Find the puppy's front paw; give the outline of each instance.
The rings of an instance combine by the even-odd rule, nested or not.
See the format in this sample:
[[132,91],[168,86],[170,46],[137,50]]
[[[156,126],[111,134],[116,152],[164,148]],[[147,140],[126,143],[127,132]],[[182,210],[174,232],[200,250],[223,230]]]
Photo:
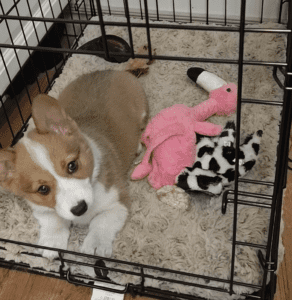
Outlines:
[[91,234],[88,234],[84,241],[82,246],[81,248],[81,252],[86,254],[95,255],[103,257],[111,257],[112,253],[112,241],[108,239],[101,239]]
[[[55,236],[54,238],[50,237],[45,238],[45,237],[40,238],[38,245],[43,246],[54,248],[62,249],[66,250],[68,245],[68,236]],[[57,257],[58,257],[58,253],[59,252],[45,249],[39,249],[38,252],[44,257],[49,258],[47,259],[52,260]]]
[[50,260],[53,260],[58,257],[58,252],[49,250],[41,250],[40,252],[42,253],[39,253],[43,255],[42,256]]

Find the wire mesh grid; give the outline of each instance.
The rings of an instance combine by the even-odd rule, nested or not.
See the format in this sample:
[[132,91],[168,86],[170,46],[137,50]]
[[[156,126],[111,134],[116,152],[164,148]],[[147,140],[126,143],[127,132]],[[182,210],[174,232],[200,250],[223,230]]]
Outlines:
[[[280,106],[282,111],[276,169],[275,182],[270,182],[235,178],[235,188],[224,192],[222,203],[222,213],[226,212],[227,205],[233,205],[234,212],[232,254],[229,281],[213,277],[198,275],[139,264],[73,253],[81,257],[91,257],[97,260],[98,264],[87,264],[83,262],[66,260],[63,254],[72,252],[59,249],[60,270],[56,272],[33,268],[26,264],[1,260],[2,267],[42,274],[66,280],[72,283],[123,293],[129,292],[164,299],[180,298],[187,299],[201,299],[184,293],[178,294],[144,286],[144,281],[148,278],[219,291],[225,293],[234,294],[233,285],[245,286],[260,290],[252,295],[248,295],[248,299],[272,299],[275,292],[277,263],[283,189],[286,183],[289,137],[291,117],[291,97],[292,83],[291,18],[292,12],[290,1],[278,1],[277,5],[273,2],[275,15],[278,22],[287,24],[286,29],[260,29],[244,28],[248,21],[246,0],[241,0],[239,7],[237,18],[229,16],[230,1],[224,0],[221,8],[223,12],[219,19],[212,9],[213,1],[202,1],[203,13],[197,15],[195,7],[201,2],[189,0],[184,2],[186,8],[182,14],[179,10],[179,1],[169,1],[170,9],[166,12],[161,9],[161,1],[136,0],[133,6],[133,1],[124,0],[118,8],[111,1],[87,0],[66,1],[62,0],[32,1],[15,0],[8,5],[0,2],[0,25],[4,26],[7,39],[0,43],[1,66],[0,117],[0,146],[4,148],[15,144],[21,138],[31,116],[30,106],[33,98],[39,93],[45,93],[50,90],[56,77],[62,72],[62,67],[73,53],[101,55],[107,60],[114,56],[174,61],[208,62],[222,64],[238,64],[238,91],[236,157],[236,175],[238,171],[241,109],[243,103]],[[151,28],[238,32],[239,34],[239,53],[238,60],[158,55],[152,53]],[[243,99],[242,94],[242,74],[244,65],[270,66],[274,68],[273,78],[284,91],[284,101],[267,101],[256,99]],[[286,34],[288,38],[286,62],[249,61],[244,59],[244,37],[247,32],[261,33]],[[241,242],[236,239],[238,205],[264,207],[271,210],[267,244],[263,245]],[[239,245],[257,248],[259,260],[264,271],[262,285],[255,285],[234,281],[235,248]],[[106,29],[108,25],[127,27],[130,44],[130,53],[117,54],[109,51],[106,41]],[[88,25],[100,26],[104,51],[77,50],[77,46],[84,29]],[[225,283],[229,286],[228,290],[199,284],[150,275],[149,270],[168,272],[174,274]],[[111,283],[105,273],[109,271],[136,276],[142,280],[140,285],[128,284],[122,288],[93,285],[93,281],[97,282]],[[132,34],[133,27],[144,27],[147,33],[148,55],[135,54]],[[238,182],[245,182],[273,187],[273,192],[271,196],[238,191]],[[66,267],[66,263],[85,265],[94,269],[98,277],[94,278],[73,274]],[[268,1],[262,0],[257,4],[259,7],[257,16],[250,19],[250,23],[261,23],[265,18],[265,9]],[[134,267],[135,271],[107,267],[99,261],[107,261]],[[102,19],[106,14],[126,17],[127,22],[107,22]],[[51,249],[44,247],[0,238],[3,242],[22,245],[34,248]],[[183,23],[193,23],[196,19],[212,26],[187,25]],[[150,23],[150,19],[157,21],[164,20],[173,21],[174,24]],[[131,22],[130,17],[141,18],[145,23]],[[283,83],[278,77],[278,71],[286,77]],[[33,35],[28,35],[27,29],[30,25],[33,29]],[[268,204],[260,203],[257,199],[269,200]],[[92,16],[99,16],[99,21],[91,21]],[[20,4],[24,5],[26,13],[20,10]],[[266,285],[267,278],[270,274],[270,285]],[[242,196],[249,197],[250,201],[241,199]],[[220,27],[213,24],[214,22],[225,25]],[[21,255],[38,255],[27,252]],[[14,31],[16,27],[18,31],[16,36]],[[285,22],[285,15],[290,17]]]

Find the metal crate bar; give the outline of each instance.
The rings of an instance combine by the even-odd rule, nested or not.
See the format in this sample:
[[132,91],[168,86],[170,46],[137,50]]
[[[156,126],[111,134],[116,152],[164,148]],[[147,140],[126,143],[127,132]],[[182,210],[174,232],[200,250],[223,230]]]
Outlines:
[[[208,276],[189,273],[180,271],[176,271],[171,269],[155,267],[137,264],[139,268],[143,269],[143,277],[158,280],[176,283],[184,285],[189,285],[198,287],[209,288],[208,286],[196,284],[195,283],[185,282],[181,280],[176,280],[163,277],[149,274],[145,274],[145,270],[155,270],[172,274],[176,274],[178,275],[207,280],[225,283],[229,283],[229,280]],[[137,272],[137,273],[116,268],[102,267],[82,262],[70,260],[63,258],[62,260],[67,263],[70,263],[92,267],[104,270],[123,273],[124,274],[128,274],[136,276],[141,276],[141,272]],[[259,285],[249,284],[241,282],[234,282],[237,284],[243,286],[254,288],[259,288]],[[225,291],[223,289],[219,288],[221,291]],[[263,246],[261,247],[258,248],[263,248]],[[77,255],[80,253],[76,253]]]
[[243,178],[239,178],[238,181],[244,183],[257,184],[259,185],[274,186],[274,182],[263,181],[253,180]]
[[209,0],[206,0],[206,23],[208,26],[209,22]]
[[148,11],[148,5],[147,0],[144,0],[145,12],[146,29],[148,46],[148,53],[149,57],[148,55],[150,62],[153,59],[152,52],[151,40],[150,33],[150,27]]
[[[209,276],[196,274],[180,271],[164,268],[150,266],[139,264],[135,264],[138,268],[144,269],[143,277],[158,280],[171,282],[186,285],[198,286],[198,284],[194,284],[189,282],[184,282],[180,280],[175,280],[154,275],[145,274],[145,270],[152,270],[170,273],[170,274],[174,274],[188,277],[213,281],[227,283],[230,281],[226,279],[222,279],[215,277]],[[128,271],[116,268],[102,267],[82,262],[70,260],[63,258],[62,260],[65,262],[87,266],[115,272],[119,272],[124,274],[128,274],[137,276],[141,276],[141,273],[136,273],[132,271]],[[250,284],[234,281],[238,285],[254,288],[259,288],[259,285]],[[249,244],[259,248],[265,248],[261,245]],[[128,264],[128,263],[117,261],[119,263]],[[79,255],[79,253],[73,252],[74,254]],[[207,288],[209,286],[203,286]]]
[[[93,285],[78,281],[76,281],[72,279],[70,271],[68,270],[69,271],[64,271],[66,275],[66,280],[70,283],[75,285],[79,285],[91,288],[96,288],[96,289],[108,291],[120,294],[124,294],[126,293],[128,288],[127,285],[125,286],[124,290],[117,289],[104,287],[105,286],[95,285],[93,283]],[[83,277],[79,276],[77,277],[81,278]],[[98,281],[102,281],[101,282],[103,281],[99,279]],[[85,277],[84,279],[86,279]]]
[[[289,134],[291,127],[291,113],[292,109],[291,100],[292,95],[290,90],[284,89],[284,104],[282,112],[282,116],[280,126],[280,133],[279,144],[277,150],[277,157],[275,178],[276,178],[273,196],[272,207],[270,219],[267,249],[264,261],[266,264],[270,261],[275,262],[274,269],[277,269],[277,259],[280,224],[281,218],[281,214],[283,191],[283,187],[285,184],[286,177],[289,145]],[[292,72],[292,47],[291,43],[292,35],[288,34],[287,55],[287,72]],[[266,284],[266,280],[269,273],[265,270],[263,278],[263,291],[261,295],[263,298]],[[292,86],[292,76],[286,76],[284,86],[288,87]],[[292,16],[292,7],[291,2],[289,2],[288,11],[288,15]],[[292,21],[289,17],[288,25],[288,29],[292,29]],[[272,271],[271,279],[272,281],[275,275]],[[274,293],[276,287],[272,286],[272,293]]]
[[[185,299],[198,300],[205,300],[203,298],[181,293],[174,293],[150,287],[146,287],[139,285],[128,284],[126,292],[130,292],[132,294],[142,294],[146,296],[153,297],[161,299],[177,299],[177,297]],[[1,267],[9,269],[20,271],[24,271],[30,273],[48,277],[55,278],[68,281],[67,276],[68,276],[66,271],[61,276],[60,273],[53,271],[47,271],[40,268],[32,268],[27,264],[23,263],[19,263],[9,262],[0,259],[0,263]],[[98,278],[93,279],[86,276],[75,275],[73,276],[79,279],[84,279],[94,281],[98,281],[105,282],[111,284],[117,285],[117,284]],[[72,282],[73,284],[82,285],[83,282],[81,280]],[[89,284],[88,287],[101,289],[101,286],[96,286]],[[251,295],[250,295],[245,295],[255,299],[260,299]],[[258,285],[257,288],[261,288]]]
[[[0,47],[7,48],[30,50],[36,50],[48,52],[58,52],[62,53],[81,54],[88,54],[93,55],[100,54],[104,55],[104,51],[92,51],[78,50],[58,48],[44,47],[23,46],[19,45],[9,45],[0,43]],[[164,60],[180,61],[199,62],[213,63],[224,64],[238,64],[238,60],[227,59],[197,58],[188,57],[172,56],[168,56],[152,55],[151,54],[151,59]],[[243,63],[245,65],[269,66],[281,66],[286,67],[288,63],[272,62],[256,62],[244,60]],[[131,58],[131,54],[122,54],[114,52],[108,52],[111,54],[117,56],[127,57]],[[144,58],[149,59],[150,55],[145,55],[135,54],[135,58]]]
[[[232,295],[234,283],[235,257],[236,244],[237,222],[238,200],[238,187],[239,165],[239,153],[240,139],[241,117],[242,94],[243,74],[244,46],[244,36],[246,5],[246,0],[241,0],[240,9],[240,23],[239,46],[238,71],[238,77],[237,84],[238,82],[237,99],[236,123],[235,160],[235,170],[234,193],[234,199],[233,216],[234,214],[233,223],[232,246],[230,273],[229,294]],[[223,203],[222,205],[222,213],[223,211]],[[224,194],[223,197],[224,200]]]
[[[32,22],[35,34],[36,34],[36,38],[39,45],[40,44],[40,40],[35,26],[35,22]],[[32,17],[32,13],[28,0],[26,0],[27,4],[27,6],[29,10],[30,17]],[[41,91],[41,90],[38,79],[35,81],[37,82],[38,90]],[[34,65],[31,59],[31,58],[30,56],[30,61],[32,65]],[[30,103],[31,103],[30,95],[28,95]],[[44,65],[45,63],[43,59]],[[27,41],[26,44],[27,46]],[[47,69],[46,72],[47,74]],[[47,77],[48,79],[48,76]]]
[[131,26],[130,17],[129,9],[128,0],[125,0],[124,2],[124,6],[125,14],[127,19],[127,23],[129,38],[130,45],[131,51],[131,56],[132,58],[136,57],[134,55],[134,47],[132,34],[132,30]]
[[[65,33],[67,34],[65,34],[69,47],[71,47],[70,43],[69,36],[66,25],[65,27]],[[74,35],[72,36],[76,37],[77,35],[75,27],[75,24],[72,24]],[[70,5],[69,6],[69,10],[71,18],[73,18],[72,11]],[[60,10],[62,11],[62,9],[61,5],[60,0],[59,1]],[[82,32],[82,27],[80,23],[80,28]],[[79,18],[80,20],[80,15]],[[59,38],[60,40],[60,37]]]
[[[68,6],[69,13],[72,20],[73,19],[73,15],[70,3]],[[73,24],[73,29],[75,36],[77,36],[76,31],[75,24]],[[80,24],[80,29],[82,32],[82,27],[80,23],[79,26]],[[59,1],[60,6],[61,8],[61,5]],[[78,10],[78,14],[79,16],[79,12]],[[50,3],[51,0],[49,0]],[[55,18],[54,15],[53,18]],[[61,10],[62,12],[62,9]],[[53,11],[52,12],[53,14]]]
[[[235,202],[234,199],[228,199],[228,196],[231,195],[235,195],[235,191],[233,190],[228,190],[223,193],[222,202],[222,213],[225,214],[226,212],[228,202],[229,203],[233,203]],[[251,197],[251,198],[267,200],[272,201],[272,196],[264,195],[260,194],[250,193],[238,191],[237,195],[242,196]],[[245,205],[257,207],[267,208],[271,209],[272,207],[272,205],[268,203],[262,203],[249,201],[243,200],[238,200],[238,203],[242,205]]]
[[263,23],[263,14],[264,4],[264,0],[262,0],[261,13],[260,23]]
[[[43,19],[44,17],[44,13],[41,5],[40,0],[38,0],[39,5],[42,17]],[[49,30],[45,21],[44,24],[46,30],[46,34],[47,33],[51,30],[52,30],[52,28],[52,26]],[[66,34],[68,45],[70,45],[70,43],[67,33],[67,28],[65,27]],[[49,0],[49,3],[52,13],[54,19],[54,14],[52,8],[50,0]],[[46,69],[45,71],[46,75],[48,81],[49,83],[49,77]],[[57,72],[56,63],[55,64],[55,72]],[[55,61],[55,57],[53,56],[54,61]],[[63,58],[63,63],[65,63],[64,59]],[[60,37],[58,35],[58,37],[60,41]],[[75,26],[74,28],[74,33],[75,31]],[[60,7],[61,9],[61,4]],[[59,3],[60,5],[60,2]]]
[[236,245],[238,245],[250,247],[264,249],[266,250],[267,246],[265,245],[256,244],[244,242],[236,241]]
[[[69,11],[69,12],[71,19],[73,19],[72,8],[71,10],[71,5],[70,4],[68,5]],[[73,24],[73,30],[76,37],[76,31],[75,24]],[[81,25],[80,23],[80,28],[82,31]],[[53,19],[56,19],[54,17],[53,15]],[[52,0],[48,0],[50,1]],[[102,20],[101,21],[102,23]]]
[[[155,267],[134,263],[129,262],[125,262],[113,259],[105,258],[98,257],[93,255],[88,255],[71,251],[41,246],[20,242],[4,239],[0,239],[2,241],[15,244],[36,248],[56,250],[60,253],[64,254],[66,253],[75,255],[81,257],[89,257],[105,261],[115,262],[119,264],[131,265],[135,267],[142,268],[145,270],[151,270],[158,271],[185,276],[192,278],[196,278],[226,283],[230,280],[208,276],[193,274],[185,272],[177,271],[171,269]],[[89,263],[62,258],[63,262],[86,266],[101,269],[105,269],[110,271],[117,272],[124,274],[128,274],[141,277],[141,272],[136,273],[132,271],[122,270],[122,269],[106,267],[106,268],[90,264]],[[209,289],[213,289],[212,287],[176,280],[166,278],[159,276],[155,276],[143,273],[143,277],[147,278],[164,281],[193,286],[205,288]],[[244,286],[254,288],[261,288],[257,285],[233,281],[237,285]],[[22,254],[27,255],[41,257],[41,255],[32,253],[23,252]],[[225,290],[220,288],[216,288],[217,291],[228,292]],[[98,279],[91,279],[94,280],[100,280]]]
[[[62,270],[61,272],[51,271],[47,271],[43,269],[39,268],[31,268],[28,264],[22,263],[16,263],[9,261],[5,261],[2,259],[0,259],[0,266],[4,268],[10,269],[18,271],[24,271],[33,274],[35,274],[48,277],[60,279],[68,281],[67,276],[67,272],[62,273]],[[108,280],[103,280],[100,278],[92,278],[78,274],[77,276],[77,274],[73,276],[77,278],[78,278],[79,280],[74,282],[75,285],[80,285],[84,282],[79,279],[86,280],[93,282],[92,281],[104,282],[110,284],[118,286],[118,284],[114,284]],[[93,284],[89,284],[88,287],[102,289],[104,289],[100,286],[94,286]],[[113,289],[108,288],[110,289],[105,288],[105,290],[112,291]],[[125,290],[122,292],[125,293]]]
[[[2,53],[2,51],[0,48],[1,56],[5,70],[11,84],[11,80],[7,66]],[[23,117],[21,111],[19,104],[16,98],[14,97],[14,100],[16,104],[19,114],[23,123],[24,123]],[[8,24],[7,20],[5,20],[5,24],[8,31],[9,37],[11,43],[14,44],[11,32],[9,27]],[[21,64],[20,63],[19,59],[16,52],[16,49],[14,49],[14,51],[17,61],[19,67],[21,68]],[[0,7],[2,12],[4,12],[4,9],[2,4],[0,1]],[[28,92],[26,83],[25,86],[26,92]],[[20,22],[22,30],[23,30],[21,22]],[[22,74],[23,76],[22,70],[23,69],[20,70]],[[15,96],[15,94],[13,95]],[[8,118],[7,120],[9,120]],[[25,82],[25,79],[24,80]],[[14,90],[13,91],[14,93]]]
[[285,68],[280,67],[278,68],[284,76],[289,75],[289,76],[292,75],[292,73],[285,73],[287,72],[283,69]]
[[[192,23],[192,0],[189,0],[189,22]],[[156,1],[157,3],[157,0]]]
[[[21,0],[17,0],[17,1],[14,0],[12,4],[11,2],[11,7],[6,13],[6,14],[10,14],[10,13],[14,8],[15,10],[15,8],[17,5]],[[3,10],[2,10],[3,12],[5,11]]]
[[[252,207],[267,208],[271,209],[272,207],[272,205],[270,204],[259,203],[255,203],[250,201],[242,200],[237,200],[237,203],[241,205],[251,206]],[[233,204],[235,203],[234,199],[227,199],[227,202],[225,203],[233,203]]]
[[[20,17],[8,15],[0,15],[0,18],[5,19],[18,20],[37,21],[41,22],[62,23],[76,24],[97,25],[101,25],[101,22],[105,26],[117,26],[128,27],[127,23],[123,22],[94,21],[84,20],[80,20],[72,19],[68,20],[60,18],[50,18],[28,17],[22,16]],[[149,23],[149,27],[146,23],[136,23],[134,22],[130,24],[133,27],[138,27],[166,29],[196,30],[207,31],[220,31],[235,32],[239,32],[240,28],[237,26],[231,27],[213,26],[191,25],[185,25],[163,24],[155,24]],[[244,32],[263,33],[280,33],[287,34],[291,33],[291,29],[265,29],[249,28],[245,28]]]
[[78,2],[80,1],[75,1],[74,8],[75,11],[79,13],[79,10],[83,3],[84,6],[85,4],[85,0],[81,0],[83,1]]
[[[177,299],[177,297],[185,299],[198,300],[205,300],[203,298],[181,293],[175,293],[168,291],[161,290],[154,288],[150,287],[146,287],[139,285],[128,284],[126,292],[130,292],[132,294],[141,294],[161,299]],[[40,268],[30,268],[29,264],[21,263],[16,263],[8,261],[9,262],[0,259],[0,263],[1,267],[20,271],[24,271],[29,273],[65,280],[69,281],[67,280],[68,274],[66,270],[62,275],[60,273],[53,271],[47,271]],[[109,281],[98,278],[91,278],[77,274],[79,275],[73,275],[73,276],[80,279],[84,279],[92,281],[98,281],[105,282],[110,284],[118,285]],[[76,285],[82,285],[83,282],[79,280],[78,281],[71,282]],[[100,286],[95,286],[91,284],[88,284],[88,287],[102,289]],[[245,295],[253,299],[259,299],[259,297],[251,295]],[[260,288],[260,286],[255,286],[256,288]],[[113,289],[108,289],[111,291]],[[155,294],[152,293],[155,291]],[[223,291],[226,292],[226,290]]]
[[[108,8],[108,12],[110,16],[111,14],[111,10],[109,0],[107,0]],[[90,0],[90,4],[91,2],[93,7],[94,7],[93,0]],[[91,14],[95,16],[97,14],[94,12]]]
[[130,285],[128,290],[132,291],[134,295],[137,294],[147,297],[164,300],[186,299],[193,300],[207,300],[200,297],[192,296],[187,294],[179,293],[174,295],[174,294],[166,290],[162,290],[155,288],[149,287],[143,288],[143,290],[133,285]]
[[[159,21],[159,11],[158,0],[156,0],[156,20]],[[191,4],[191,0],[190,1],[190,6]]]
[[[179,284],[188,286],[206,289],[217,291],[225,293],[228,291],[224,290],[226,289],[220,288],[198,284],[185,281],[176,280],[174,279],[170,279],[158,276],[154,276],[146,274],[143,274],[143,278],[147,278],[166,282]],[[68,277],[67,277],[69,283],[77,284],[73,281],[68,279]],[[64,271],[67,272],[67,276],[69,276],[70,276],[70,271]],[[90,287],[88,284],[80,284],[84,286]],[[112,289],[102,288],[110,291]],[[140,276],[142,275],[140,274],[139,274]]]
[[259,260],[264,270],[268,273],[274,273],[276,270],[275,264],[274,262],[270,260],[271,261],[265,261],[264,256],[261,250],[259,250],[258,255]]
[[273,77],[276,82],[281,89],[284,89],[285,88],[281,81],[280,80],[277,75],[277,70],[281,68],[282,71],[281,72],[285,77],[285,73],[284,75],[283,72],[284,74],[283,69],[282,67],[278,68],[279,67],[274,67],[273,70]]
[[280,3],[279,14],[278,23],[281,23],[282,15],[283,4],[286,3],[290,2],[288,1],[290,0],[280,0],[281,4]]
[[103,19],[102,10],[101,6],[100,1],[96,0],[96,4],[97,6],[99,19],[101,32],[102,34],[102,41],[104,49],[105,59],[108,60],[109,58],[109,51],[106,39],[105,25]]
[[[174,299],[180,299],[201,300],[206,300],[206,298],[199,297],[197,296],[193,296],[186,294],[181,293],[175,294],[166,290],[161,290],[157,288],[149,287],[145,287],[145,288],[142,293],[137,287],[133,285],[129,285],[130,290],[132,290],[132,289],[138,293],[138,294],[142,294],[143,296],[152,297],[156,299],[163,299],[167,300]],[[251,295],[243,294],[241,295],[249,297],[251,299],[260,299],[260,297]],[[224,295],[221,296],[224,297]]]
[[[25,42],[26,46],[28,46],[27,38],[22,24],[21,19],[19,21],[21,29]],[[32,60],[32,55],[30,50],[28,50],[29,57],[28,59],[34,69],[34,64]],[[30,95],[28,89],[27,90],[27,85],[25,85],[26,92],[28,96],[30,103],[31,103]],[[16,5],[16,8],[17,16],[20,17],[18,8]],[[40,88],[39,83],[37,77],[36,80],[39,90],[40,92]],[[49,79],[49,77],[46,69],[45,67],[45,71],[47,79]],[[20,114],[22,119],[22,123],[24,123],[24,121],[22,115],[23,114]],[[33,25],[35,29],[34,23],[33,21]],[[37,38],[38,42],[39,42],[38,36]],[[45,62],[43,59],[44,64],[45,66]],[[37,31],[36,34],[37,36]],[[13,44],[12,40],[11,41]]]
[[249,99],[243,98],[242,101],[242,103],[248,103],[253,104],[266,105],[281,106],[281,107],[283,106],[283,102],[281,101],[271,101],[265,100]]
[[[66,259],[63,259],[64,262],[71,263],[88,266],[105,270],[138,276],[143,276],[144,280],[146,278],[163,281],[174,283],[208,289],[221,291],[226,293],[227,291],[221,288],[216,288],[205,285],[178,280],[168,278],[155,275],[145,274],[145,270],[156,270],[156,267],[147,266],[143,265],[138,266],[141,267],[141,271],[136,273],[135,272],[127,271],[115,268],[99,267],[88,264],[78,261],[74,261]],[[217,278],[213,277],[182,272],[164,268],[158,268],[160,271],[178,275],[207,280],[226,283],[230,280]],[[235,281],[235,284],[242,286],[253,288],[260,288],[260,286],[258,285],[251,284],[240,282]],[[264,248],[263,246],[259,246],[260,248]],[[252,245],[254,244],[249,244]],[[259,245],[254,245],[257,246]]]
[[[264,200],[268,200],[272,201],[273,197],[271,194],[271,196],[267,195],[260,194],[247,192],[242,191],[238,191],[237,195],[244,196],[254,198],[262,199]],[[229,194],[233,195],[235,194],[234,190],[228,190],[224,192],[224,194],[229,195]]]
[[[78,274],[71,274],[70,269],[61,271],[63,272],[62,277],[63,275],[68,282],[68,276],[70,281],[70,277],[73,278],[71,277],[79,278],[83,280],[94,281],[99,282],[106,283],[110,285],[114,285],[122,287],[126,287],[123,290],[119,289],[114,289],[114,290],[119,293],[126,293],[127,287],[128,286],[127,284],[125,285],[115,284],[108,279],[104,279],[100,277],[96,278],[93,279],[92,277]],[[91,287],[97,288],[101,287],[99,286],[94,285]],[[112,291],[113,289],[109,288],[107,290],[107,288],[104,290]],[[76,280],[74,283],[76,284]],[[96,268],[96,266],[93,267]]]
[[28,272],[34,274],[51,277],[52,278],[62,279],[62,277],[60,277],[60,273],[53,271],[47,271],[43,269],[39,268],[31,268],[28,264],[19,262],[5,261],[5,260],[1,258],[0,261],[0,267],[19,271],[19,270],[22,271]]
[[71,260],[64,258],[62,258],[62,261],[68,263],[69,263],[86,266],[88,267],[97,268],[97,269],[111,271],[135,276],[140,277],[140,272],[137,273],[137,272],[125,270],[117,268],[105,267],[98,266],[91,264],[83,262]]
[[[173,21],[175,22],[176,21],[175,8],[175,4],[174,0],[172,1],[173,15]],[[147,10],[145,6],[145,15],[147,13],[148,15],[148,8]]]
[[[280,137],[278,149],[280,156],[276,156],[279,158],[279,162],[277,161],[278,172],[276,171],[277,184],[275,193],[275,215],[273,220],[271,216],[270,224],[272,228],[270,228],[272,232],[269,237],[273,243],[267,245],[271,246],[270,253],[267,251],[264,261],[266,264],[270,261],[274,263],[273,267],[276,271],[278,264],[278,251],[280,235],[281,212],[283,195],[283,188],[285,184],[287,172],[288,159],[289,147],[289,133],[291,129],[291,121],[292,109],[291,100],[292,94],[290,89],[288,90],[284,90],[284,101],[285,105],[283,108],[282,117],[282,121],[280,127]],[[287,60],[288,66],[286,70],[289,74],[292,70],[292,41],[291,43],[292,35],[290,34],[288,35],[287,52]],[[288,28],[292,30],[292,22],[291,18],[292,12],[292,5],[290,1],[288,4],[288,14],[290,17],[288,23]],[[292,76],[286,76],[284,86],[288,87],[292,86]],[[272,272],[271,275],[271,279],[273,279],[276,273]],[[272,293],[275,293],[275,285],[272,289]],[[264,274],[264,281],[267,276],[268,275]],[[279,173],[280,177],[278,178]],[[274,224],[271,222],[274,221]],[[268,238],[268,242],[270,241]]]

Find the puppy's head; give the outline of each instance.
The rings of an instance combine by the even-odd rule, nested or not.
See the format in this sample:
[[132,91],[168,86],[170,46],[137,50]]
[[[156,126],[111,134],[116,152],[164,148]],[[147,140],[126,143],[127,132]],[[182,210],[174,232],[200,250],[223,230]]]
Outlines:
[[92,203],[93,199],[93,193],[91,183],[91,178],[93,171],[94,164],[92,152],[87,142],[81,133],[76,123],[68,116],[55,99],[46,95],[40,95],[33,100],[32,111],[32,115],[36,128],[30,132],[12,149],[0,150],[0,185],[5,189],[9,190],[15,194],[23,197],[42,208],[47,209],[54,209],[60,217],[69,220],[73,220],[79,217],[85,213]]

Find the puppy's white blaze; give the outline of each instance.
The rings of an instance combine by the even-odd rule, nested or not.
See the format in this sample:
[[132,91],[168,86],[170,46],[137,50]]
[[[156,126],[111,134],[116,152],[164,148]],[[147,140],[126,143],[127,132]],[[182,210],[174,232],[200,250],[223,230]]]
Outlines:
[[57,183],[56,200],[56,204],[55,209],[59,216],[65,219],[72,220],[78,218],[72,214],[70,210],[77,205],[79,201],[84,200],[87,204],[89,208],[93,201],[92,189],[89,178],[83,179],[65,178],[57,174],[51,161],[47,149],[43,145],[28,138],[23,138],[23,142],[33,161],[43,169],[49,171],[55,178]]
[[92,189],[89,178],[84,179],[64,178],[58,176],[57,180],[58,186],[58,191],[56,195],[56,206],[55,208],[58,214],[65,219],[69,220],[73,220],[78,217],[74,216],[71,212],[71,209],[78,204],[79,201],[84,200],[89,208],[92,204],[93,200]]

